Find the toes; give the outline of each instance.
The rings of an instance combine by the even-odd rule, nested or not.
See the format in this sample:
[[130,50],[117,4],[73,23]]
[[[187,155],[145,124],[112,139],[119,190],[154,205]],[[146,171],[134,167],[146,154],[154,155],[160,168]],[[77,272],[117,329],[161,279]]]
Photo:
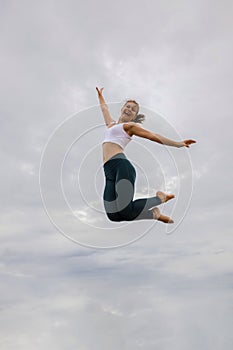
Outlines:
[[165,194],[165,193],[161,191],[157,191],[156,194],[157,197],[159,197],[162,203],[167,202],[167,201],[172,199],[176,196],[173,194]]
[[174,221],[169,217],[164,215],[160,215],[159,220],[160,221],[164,222],[165,223],[174,223]]
[[170,198],[171,199],[175,198],[175,195],[171,194],[173,195],[167,195],[169,201]]

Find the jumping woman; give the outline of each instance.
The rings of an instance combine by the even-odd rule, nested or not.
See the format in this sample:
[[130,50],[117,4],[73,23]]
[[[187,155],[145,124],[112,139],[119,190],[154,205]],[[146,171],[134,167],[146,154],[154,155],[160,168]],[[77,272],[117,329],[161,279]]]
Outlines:
[[104,88],[100,88],[96,87],[101,109],[106,123],[105,137],[102,144],[103,154],[103,166],[106,179],[105,187],[103,195],[104,207],[109,220],[118,222],[123,221],[130,221],[137,220],[152,219],[167,223],[175,223],[171,218],[162,214],[157,206],[174,198],[174,194],[167,194],[161,191],[156,191],[156,196],[148,198],[144,198],[133,200],[134,194],[134,186],[136,178],[136,170],[124,153],[124,149],[131,140],[133,136],[141,137],[162,144],[175,147],[189,147],[189,145],[197,141],[191,140],[186,140],[179,142],[174,141],[152,132],[141,127],[140,124],[145,120],[145,116],[139,113],[139,104],[134,100],[128,100],[121,109],[121,114],[117,122],[111,117],[108,107],[104,99],[102,92]]

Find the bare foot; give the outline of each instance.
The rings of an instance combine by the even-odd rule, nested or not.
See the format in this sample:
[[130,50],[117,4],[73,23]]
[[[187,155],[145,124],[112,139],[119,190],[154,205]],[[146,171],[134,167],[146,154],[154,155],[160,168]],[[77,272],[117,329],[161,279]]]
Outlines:
[[158,207],[154,207],[152,210],[153,214],[153,218],[156,220],[161,221],[165,223],[174,223],[174,222],[171,218],[160,213],[160,211]]
[[172,199],[176,196],[173,194],[165,194],[165,193],[161,191],[157,191],[156,194],[156,196],[160,198],[162,202],[163,203],[167,202],[167,201]]

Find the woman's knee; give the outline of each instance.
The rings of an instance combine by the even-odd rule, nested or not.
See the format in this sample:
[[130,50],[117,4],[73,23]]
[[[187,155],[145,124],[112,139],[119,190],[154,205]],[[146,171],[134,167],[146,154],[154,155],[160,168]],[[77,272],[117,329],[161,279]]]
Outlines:
[[109,220],[114,222],[129,221],[133,221],[135,219],[135,215],[133,215],[130,213],[124,213],[120,214],[116,213],[107,213],[107,216]]
[[117,222],[124,221],[124,220],[119,214],[115,213],[107,213],[107,216],[110,221]]
[[122,210],[120,213],[120,215],[122,219],[122,221],[133,221],[135,218],[135,214],[131,211],[133,210]]

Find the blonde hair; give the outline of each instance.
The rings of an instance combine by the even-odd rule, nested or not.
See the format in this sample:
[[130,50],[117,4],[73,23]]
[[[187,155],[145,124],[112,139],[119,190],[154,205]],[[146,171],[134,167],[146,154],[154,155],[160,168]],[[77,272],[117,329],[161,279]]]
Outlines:
[[145,115],[143,114],[138,114],[139,110],[139,105],[135,100],[129,99],[130,100],[126,100],[125,104],[124,102],[124,107],[128,102],[132,102],[136,104],[138,108],[137,114],[135,118],[132,121],[136,123],[143,123],[145,119]]

